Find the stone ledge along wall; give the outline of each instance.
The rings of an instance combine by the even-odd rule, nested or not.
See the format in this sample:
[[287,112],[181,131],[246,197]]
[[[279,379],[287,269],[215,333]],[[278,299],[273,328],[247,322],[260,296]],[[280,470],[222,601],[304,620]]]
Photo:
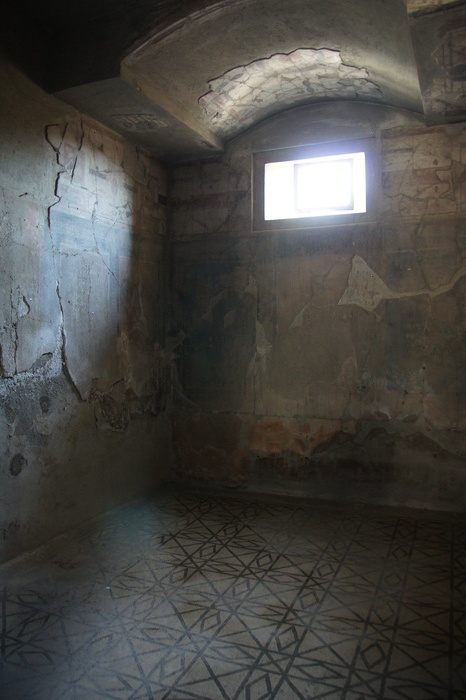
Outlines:
[[167,373],[164,346],[166,323],[166,168],[103,127],[46,95],[3,60],[0,66],[1,97],[0,110],[0,440],[2,458],[0,484],[0,559],[5,559],[37,545],[69,527],[154,488],[166,475],[170,450],[166,417]]
[[[173,419],[177,472],[182,479],[201,479],[229,487],[312,497],[455,510],[466,508],[466,124],[427,128],[419,117],[374,105],[333,103],[318,107],[302,107],[270,119],[231,141],[223,158],[181,165],[172,171],[170,225],[174,239],[173,314],[170,343],[175,357],[176,408]],[[373,136],[379,158],[376,170],[377,212],[371,223],[276,232],[251,232],[251,163],[252,151]]]

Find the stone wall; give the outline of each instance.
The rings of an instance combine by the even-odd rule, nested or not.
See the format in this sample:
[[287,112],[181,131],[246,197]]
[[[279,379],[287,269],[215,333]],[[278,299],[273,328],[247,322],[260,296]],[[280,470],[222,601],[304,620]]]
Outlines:
[[167,376],[164,343],[166,324],[166,169],[118,136],[43,93],[3,60],[0,65],[1,98],[0,109],[0,441],[2,448],[0,486],[0,560],[38,544],[81,521],[151,489],[166,476],[170,450],[165,415]]
[[[210,480],[220,485],[310,496],[434,508],[459,509],[466,508],[466,417],[463,409],[466,391],[466,320],[464,300],[466,291],[466,125],[427,128],[417,116],[371,105],[332,104],[301,108],[270,119],[230,143],[224,158],[182,165],[173,171],[171,223],[174,236],[174,264],[172,345],[176,354],[177,406],[173,420],[178,473],[182,478]],[[373,136],[379,160],[376,169],[377,213],[369,223],[275,232],[251,232],[251,161],[252,151]]]

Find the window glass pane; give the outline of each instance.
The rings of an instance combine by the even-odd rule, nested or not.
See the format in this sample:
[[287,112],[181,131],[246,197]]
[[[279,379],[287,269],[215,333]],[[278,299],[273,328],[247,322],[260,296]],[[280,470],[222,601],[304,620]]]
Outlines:
[[318,160],[305,163],[296,163],[294,167],[295,188],[296,196],[295,206],[296,210],[306,213],[321,209],[339,209],[352,210],[354,205],[353,186],[353,162],[351,158],[326,161]]
[[264,175],[264,220],[287,219],[344,214],[361,213],[366,211],[366,195],[365,156],[362,152],[307,159],[266,163]]

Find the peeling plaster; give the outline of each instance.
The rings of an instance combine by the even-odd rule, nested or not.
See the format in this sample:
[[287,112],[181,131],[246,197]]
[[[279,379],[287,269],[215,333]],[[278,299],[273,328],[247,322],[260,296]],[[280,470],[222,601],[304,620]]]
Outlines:
[[227,136],[247,127],[269,115],[284,108],[317,100],[336,99],[358,99],[383,101],[382,89],[370,80],[367,69],[344,64],[339,51],[325,48],[299,48],[287,54],[275,54],[232,69],[209,82],[210,91],[199,98],[199,105],[204,109],[213,131],[218,131]]
[[272,348],[272,343],[268,340],[266,332],[264,328],[263,324],[256,320],[256,351],[259,358],[262,358],[268,354]]
[[84,136],[83,124],[80,120],[80,135],[77,140],[75,152],[69,157],[70,150],[68,146],[68,157],[66,161],[63,153],[66,134],[70,132],[70,125],[66,123],[62,125],[56,123],[47,125],[44,130],[45,138],[55,152],[57,165],[61,168],[57,173],[54,187],[55,201],[47,208],[47,224],[51,241],[51,247],[53,259],[53,264],[56,281],[55,289],[60,311],[59,329],[60,347],[60,353],[63,373],[77,398],[82,402],[85,398],[74,380],[67,363],[65,319],[63,304],[60,289],[59,272],[55,255],[60,254],[52,235],[51,209],[61,203],[62,196],[58,194],[60,190],[60,180],[63,175],[69,174],[72,180],[78,156],[83,144]]
[[[111,132],[39,91],[19,74],[15,84],[5,83],[5,108],[1,113],[0,214],[0,439],[4,449],[0,486],[2,505],[0,532],[3,538],[0,559],[19,554],[105,509],[131,498],[159,482],[168,460],[158,463],[160,444],[169,459],[168,440],[163,432],[169,370],[158,349],[165,327],[166,211],[153,195],[156,187],[165,192],[166,169],[160,163]],[[119,357],[117,339],[128,331],[127,357]],[[86,400],[89,384],[97,401]]]
[[[13,142],[4,143],[2,154],[6,166],[0,174],[1,180],[7,186],[1,188],[0,217],[2,232],[0,236],[0,273],[4,279],[0,311],[1,376],[10,379],[20,373],[28,372],[43,355],[55,351],[57,342],[55,326],[57,311],[53,296],[54,274],[48,273],[52,248],[48,243],[46,218],[44,214],[56,198],[54,193],[58,167],[56,157],[50,157],[49,148],[51,144],[46,138],[46,147],[40,140],[30,154],[19,140],[15,149],[9,152]],[[37,168],[34,157],[43,159],[41,168]],[[9,177],[15,171],[19,177],[9,182]],[[21,167],[13,167],[16,158],[21,163]],[[41,127],[46,134],[47,128]]]
[[463,0],[407,0],[407,9],[409,14],[417,14],[434,12],[450,6],[454,6],[460,4]]
[[201,315],[202,320],[212,324],[213,318],[213,311],[221,301],[225,298],[227,294],[226,290],[221,290],[218,294],[214,296],[210,299],[207,311]]
[[249,275],[248,285],[245,287],[244,292],[245,294],[249,294],[256,298],[257,298],[257,292],[258,294],[257,286],[257,282],[256,280],[253,276]]
[[466,276],[466,261],[453,275],[448,283],[434,290],[424,289],[407,292],[396,292],[389,289],[385,283],[367,264],[361,256],[355,255],[352,260],[352,264],[348,280],[348,285],[338,303],[340,305],[348,305],[353,304],[372,312],[383,299],[400,299],[416,297],[425,295],[431,298],[447,293],[452,290],[459,280]]
[[[172,226],[176,241],[175,318],[188,338],[176,363],[192,406],[175,396],[174,443],[182,476],[224,481],[227,475],[253,489],[267,487],[277,478],[277,492],[290,493],[302,479],[303,492],[346,499],[350,486],[358,499],[373,498],[377,489],[381,502],[416,503],[424,507],[463,507],[466,470],[464,424],[460,403],[466,387],[464,337],[466,322],[462,300],[466,279],[464,216],[464,167],[465,137],[462,125],[444,128],[388,119],[386,129],[365,117],[379,112],[379,106],[360,106],[361,122],[379,141],[384,173],[379,193],[382,205],[392,194],[403,197],[408,204],[394,216],[382,214],[372,224],[350,228],[330,227],[323,232],[275,232],[273,236],[250,238],[245,216],[218,241],[210,238],[219,213],[226,218],[241,188],[229,175],[232,162],[239,171],[249,160],[251,150],[277,145],[281,139],[327,140],[329,132],[347,138],[346,113],[354,129],[354,105],[327,105],[327,109],[304,108],[295,122],[284,118],[270,120],[230,143],[222,161],[202,168],[182,165],[175,172],[172,194],[177,204]],[[253,350],[240,367],[237,350],[250,339],[246,328],[235,328],[236,339],[229,331],[241,306],[232,289],[252,295],[250,314],[255,323]],[[215,309],[216,326],[209,328],[209,346],[200,332],[213,301],[222,290],[228,290],[228,302]],[[195,241],[186,234],[189,218],[206,223]],[[436,200],[453,201],[456,215],[440,216]],[[315,421],[315,432],[304,428],[309,419]],[[193,417],[179,418],[182,411],[191,412]],[[353,304],[365,311],[350,312]],[[417,202],[427,207],[418,214]],[[241,459],[232,459],[234,448]]]
[[291,324],[289,329],[298,328],[302,328],[304,321],[304,316],[310,307],[309,303],[298,313]]
[[60,320],[61,353],[62,368],[63,372],[73,391],[79,400],[83,401],[85,397],[81,392],[72,375],[68,366],[67,360],[66,343],[66,335],[65,326],[64,311],[59,287],[59,283],[57,280],[56,291],[59,304],[61,317]]
[[337,304],[342,305],[355,304],[369,311],[373,311],[378,305],[382,299],[390,299],[399,296],[390,290],[379,276],[370,268],[362,257],[355,255],[352,261],[352,265],[348,280],[348,286]]
[[[55,200],[48,208],[48,223],[50,228],[50,221],[51,209],[60,203],[62,197],[59,193],[61,184],[60,180],[63,175],[68,175],[72,181],[73,178],[78,156],[83,145],[84,137],[84,131],[82,119],[79,122],[79,134],[77,138],[74,132],[74,139],[70,139],[69,135],[72,129],[71,125],[67,122],[62,125],[56,123],[46,125],[44,131],[45,138],[52,148],[56,155],[56,162],[59,167],[56,177],[54,190]],[[73,140],[75,141],[75,148],[70,148]]]
[[[158,182],[145,159],[136,149],[126,149],[82,118],[74,122],[49,124],[45,129],[45,139],[52,148],[60,169],[56,176],[55,191],[56,200],[48,209],[48,226],[52,244],[54,270],[56,278],[56,293],[60,310],[60,328],[63,370],[75,393],[83,401],[88,400],[91,378],[105,376],[106,385],[121,376],[118,357],[111,349],[118,346],[118,300],[128,296],[126,275],[135,276],[130,288],[135,290],[133,316],[143,337],[147,335],[147,321],[142,300],[143,293],[141,276],[127,254],[135,231],[139,234],[146,216],[152,216],[156,206],[150,196],[150,182]],[[77,295],[76,285],[82,290]]]

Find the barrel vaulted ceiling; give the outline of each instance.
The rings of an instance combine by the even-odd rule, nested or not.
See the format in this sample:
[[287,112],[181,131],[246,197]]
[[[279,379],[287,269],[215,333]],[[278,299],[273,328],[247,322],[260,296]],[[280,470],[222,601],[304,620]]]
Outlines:
[[[227,140],[273,114],[302,104],[347,100],[389,105],[424,115],[427,124],[456,122],[466,120],[466,2],[455,0],[239,0],[67,0],[43,0],[40,6],[27,0],[18,0],[11,14],[11,29],[8,33],[10,48],[34,79],[59,98],[103,122],[168,161],[222,151]],[[23,46],[17,39],[20,25],[24,39]]]

